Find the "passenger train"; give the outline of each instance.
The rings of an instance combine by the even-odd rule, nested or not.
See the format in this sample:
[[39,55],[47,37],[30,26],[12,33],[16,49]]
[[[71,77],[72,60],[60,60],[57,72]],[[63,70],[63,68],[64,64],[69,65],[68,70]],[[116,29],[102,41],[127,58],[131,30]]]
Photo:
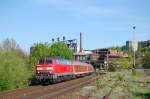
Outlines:
[[72,79],[74,78],[88,75],[94,72],[94,69],[92,65],[90,64],[85,63],[77,61],[71,61],[66,59],[60,58],[49,57],[45,57],[40,59],[39,58],[37,65],[35,66],[36,70],[36,74],[35,77],[38,82],[43,83],[55,83],[60,82],[66,80]]

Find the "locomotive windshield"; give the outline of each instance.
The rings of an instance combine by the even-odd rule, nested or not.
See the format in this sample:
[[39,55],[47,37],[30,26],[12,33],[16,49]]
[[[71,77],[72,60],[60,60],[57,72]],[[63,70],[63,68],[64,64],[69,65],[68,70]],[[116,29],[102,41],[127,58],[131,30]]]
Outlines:
[[46,60],[46,64],[52,64],[52,59],[51,58],[47,58]]
[[40,59],[38,62],[38,64],[44,64],[44,62],[45,64],[44,59]]
[[50,58],[46,58],[44,59],[40,59],[38,62],[38,64],[52,64],[52,59]]

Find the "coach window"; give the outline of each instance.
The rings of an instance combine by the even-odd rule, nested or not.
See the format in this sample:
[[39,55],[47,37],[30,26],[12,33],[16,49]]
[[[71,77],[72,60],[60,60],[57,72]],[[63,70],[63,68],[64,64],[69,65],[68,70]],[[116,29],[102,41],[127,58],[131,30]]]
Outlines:
[[64,60],[62,59],[60,59],[60,64],[64,64]]
[[57,59],[57,64],[61,64],[61,60],[59,59]]
[[62,59],[62,63],[60,64],[66,64],[66,60]]
[[58,64],[62,64],[62,60],[60,59],[58,59]]
[[56,58],[56,63],[59,64],[58,58],[57,60]]
[[65,64],[68,64],[68,60],[65,60]]
[[64,64],[63,59],[57,59],[57,64],[63,64],[63,62]]
[[68,64],[71,64],[71,62],[72,61],[68,60]]
[[67,61],[63,59],[63,64],[67,64]]
[[70,64],[70,61],[68,60],[65,61],[67,62],[65,63]]

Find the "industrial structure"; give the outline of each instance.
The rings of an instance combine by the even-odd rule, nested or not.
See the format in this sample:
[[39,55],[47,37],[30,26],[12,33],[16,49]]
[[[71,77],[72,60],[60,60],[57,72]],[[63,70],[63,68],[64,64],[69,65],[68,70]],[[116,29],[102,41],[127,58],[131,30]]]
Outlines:
[[80,31],[80,48],[79,52],[72,53],[74,54],[73,55],[74,60],[83,61],[89,63],[90,63],[96,67],[94,68],[99,68],[108,69],[108,61],[114,58],[120,58],[122,57],[127,58],[128,56],[128,54],[122,51],[115,50],[104,48],[106,49],[100,49],[88,50],[84,50],[83,48],[83,44],[82,39],[83,41],[82,37],[82,33]]
[[92,54],[90,56],[90,62],[94,65],[96,66],[94,67],[101,68],[108,69],[108,61],[114,58],[119,58],[123,57],[126,58],[128,57],[128,54],[121,51],[109,49],[104,48],[106,49],[96,49],[92,50]]
[[87,62],[91,53],[89,53],[83,49],[83,44],[82,40],[83,40],[82,36],[82,32],[80,32],[80,45],[79,52],[77,52],[73,53],[73,56],[74,60],[82,61]]
[[148,41],[142,41],[138,42],[139,47],[144,48],[145,47],[149,47],[150,49],[150,40],[146,40]]

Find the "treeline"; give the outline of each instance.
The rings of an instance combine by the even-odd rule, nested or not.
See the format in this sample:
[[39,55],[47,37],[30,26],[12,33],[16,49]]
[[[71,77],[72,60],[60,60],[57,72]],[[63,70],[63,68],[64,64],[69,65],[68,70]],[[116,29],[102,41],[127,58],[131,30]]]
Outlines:
[[30,85],[31,82],[34,77],[35,69],[35,67],[34,67],[38,59],[42,57],[49,56],[55,57],[57,56],[69,59],[73,58],[72,57],[72,53],[71,49],[69,49],[65,43],[61,42],[53,43],[54,44],[44,43],[37,43],[32,46],[32,50],[30,54],[31,55],[27,55],[20,47],[16,42],[14,39],[5,39],[5,40],[1,42],[0,47],[0,90],[10,90],[18,88],[22,88]]

